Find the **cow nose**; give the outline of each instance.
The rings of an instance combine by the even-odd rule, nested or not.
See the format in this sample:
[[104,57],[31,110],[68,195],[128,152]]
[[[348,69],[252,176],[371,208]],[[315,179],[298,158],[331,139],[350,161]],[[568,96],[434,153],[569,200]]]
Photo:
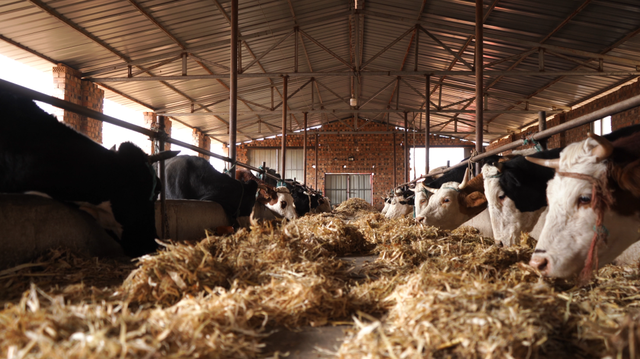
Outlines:
[[547,258],[543,256],[538,255],[534,255],[531,259],[529,263],[529,265],[535,268],[541,272],[543,273],[546,272],[549,266],[549,263]]
[[425,217],[421,216],[419,216],[415,218],[416,222],[419,223],[424,223],[425,221]]

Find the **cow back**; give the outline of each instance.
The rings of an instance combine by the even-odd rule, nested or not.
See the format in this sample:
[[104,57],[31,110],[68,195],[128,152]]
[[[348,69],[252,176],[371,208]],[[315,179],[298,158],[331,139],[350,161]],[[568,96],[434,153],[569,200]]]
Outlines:
[[121,243],[127,255],[137,256],[151,252],[157,249],[154,212],[154,202],[160,189],[158,179],[153,171],[146,154],[138,147],[130,143],[122,143],[117,152],[108,150],[92,140],[60,122],[53,116],[46,113],[29,99],[2,92],[0,96],[0,186],[0,192],[17,193],[32,191],[42,192],[58,200],[90,203],[94,205],[109,201],[115,218],[123,228]]
[[165,167],[167,183],[166,195],[168,199],[188,199],[213,201],[220,204],[229,218],[245,217],[250,215],[255,202],[255,196],[257,189],[257,183],[251,180],[245,184],[217,171],[209,162],[202,158],[194,156],[179,156],[167,161]]

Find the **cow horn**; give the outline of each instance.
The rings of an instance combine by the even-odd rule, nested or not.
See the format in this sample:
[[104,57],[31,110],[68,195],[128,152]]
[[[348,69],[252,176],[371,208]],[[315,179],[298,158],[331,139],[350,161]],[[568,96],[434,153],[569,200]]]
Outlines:
[[469,179],[469,168],[467,167],[464,174],[464,177],[461,184],[459,185],[458,189],[460,190],[466,187],[467,184]]
[[551,159],[545,159],[537,158],[529,156],[525,156],[525,159],[535,164],[546,167],[557,169],[559,168],[559,163],[560,159],[559,158]]
[[613,146],[610,141],[605,138],[595,134],[589,132],[588,136],[592,138],[598,142],[598,146],[597,146],[592,150],[592,154],[596,156],[596,161],[599,162],[607,158],[612,154],[613,150]]
[[177,156],[180,152],[181,151],[163,151],[156,154],[150,155],[148,158],[151,163],[158,162],[156,161],[164,160]]
[[425,189],[430,192],[434,194],[439,190],[437,189],[426,186],[424,186],[424,190]]

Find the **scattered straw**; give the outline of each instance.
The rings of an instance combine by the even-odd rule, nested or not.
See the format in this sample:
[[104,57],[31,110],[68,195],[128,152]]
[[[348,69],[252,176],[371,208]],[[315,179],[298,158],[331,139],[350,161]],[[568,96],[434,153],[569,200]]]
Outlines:
[[[113,358],[200,357],[225,358],[264,357],[264,339],[277,327],[323,326],[333,322],[353,321],[353,328],[338,354],[343,358],[393,358],[436,357],[471,358],[600,357],[608,355],[620,357],[637,356],[640,334],[637,312],[640,295],[638,268],[608,266],[599,271],[590,287],[577,288],[569,281],[544,279],[527,264],[535,245],[534,240],[524,236],[519,247],[499,248],[471,227],[450,231],[415,224],[410,218],[387,220],[364,201],[351,199],[329,214],[309,215],[287,223],[262,225],[224,237],[209,236],[197,244],[167,243],[159,253],[137,259],[136,263],[79,257],[65,251],[54,251],[36,261],[0,272],[0,297],[5,307],[0,313],[0,355],[10,358],[89,357]],[[338,256],[372,254],[379,256],[352,276],[352,267]]]

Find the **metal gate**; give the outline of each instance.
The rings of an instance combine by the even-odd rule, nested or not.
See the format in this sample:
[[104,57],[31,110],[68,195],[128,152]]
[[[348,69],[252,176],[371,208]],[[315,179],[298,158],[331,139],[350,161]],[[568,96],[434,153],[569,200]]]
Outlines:
[[372,186],[372,174],[325,174],[325,184],[324,193],[330,200],[332,205],[337,205],[345,201],[350,198],[360,198],[372,204],[373,193]]

